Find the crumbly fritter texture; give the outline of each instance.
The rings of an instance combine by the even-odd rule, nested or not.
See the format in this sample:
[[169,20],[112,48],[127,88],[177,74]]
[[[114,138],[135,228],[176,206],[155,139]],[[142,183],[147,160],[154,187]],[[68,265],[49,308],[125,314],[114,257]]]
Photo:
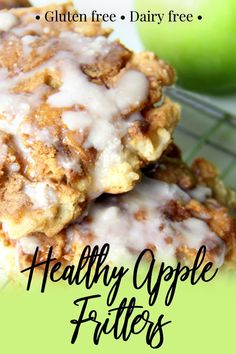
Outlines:
[[[81,214],[88,202],[104,192],[115,194],[130,191],[140,178],[140,168],[158,159],[172,140],[172,133],[179,118],[179,107],[166,98],[162,98],[162,87],[173,84],[175,77],[175,72],[169,65],[151,53],[134,53],[126,48],[118,41],[111,42],[107,37],[111,31],[103,28],[100,23],[88,22],[77,23],[73,22],[49,23],[44,20],[45,12],[51,10],[64,14],[68,11],[74,12],[71,4],[39,8],[14,9],[0,14],[5,15],[6,28],[0,28],[0,140],[2,152],[0,158],[0,220],[6,233],[12,238],[19,238],[34,232],[44,233],[49,237],[53,237]],[[41,20],[37,21],[34,16],[41,13]],[[158,102],[158,107],[153,106]]]
[[[216,233],[218,237],[222,238],[226,245],[227,250],[226,255],[226,262],[227,266],[235,268],[236,262],[236,223],[235,219],[236,203],[236,192],[226,186],[219,178],[219,172],[213,164],[204,158],[197,158],[189,168],[182,160],[181,152],[177,146],[173,144],[171,144],[156,164],[145,169],[145,174],[152,178],[163,181],[167,183],[172,183],[177,184],[180,188],[189,193],[198,187],[205,187],[210,189],[211,193],[203,203],[193,199],[184,207],[177,207],[175,202],[169,210],[170,216],[172,212],[175,218],[177,218],[190,213],[196,217],[205,219],[212,231]],[[181,252],[181,257],[183,256],[183,252]]]
[[204,184],[212,189],[214,198],[224,205],[225,205],[231,209],[234,214],[236,211],[236,191],[226,186],[223,181],[219,177],[219,172],[217,168],[210,162],[203,158],[199,158],[194,161],[191,169],[193,173],[196,177],[199,183]]
[[184,163],[182,157],[181,152],[175,144],[171,144],[156,164],[148,166],[144,171],[148,176],[153,177],[168,183],[174,183],[180,186],[184,190],[190,190],[194,188],[198,185],[209,187],[212,191],[212,197],[222,204],[229,208],[229,210],[234,214],[236,210],[236,191],[226,186],[219,176],[220,174],[219,170],[209,161],[203,158],[199,158],[195,159],[191,167]]
[[[76,264],[81,254],[82,250],[87,244],[91,245],[100,244],[107,242],[111,244],[111,249],[115,255],[111,262],[129,261],[130,257],[135,256],[146,247],[152,249],[159,260],[166,254],[171,257],[186,264],[191,264],[199,247],[203,244],[207,246],[206,261],[211,261],[217,266],[221,266],[225,269],[235,269],[236,263],[236,222],[232,216],[229,208],[214,196],[214,190],[207,188],[207,181],[210,175],[209,171],[214,167],[206,160],[201,166],[201,172],[196,173],[196,166],[201,160],[196,160],[191,168],[182,162],[180,152],[176,146],[172,145],[162,157],[158,164],[145,171],[145,174],[153,177],[147,181],[144,176],[143,181],[130,192],[118,195],[104,195],[97,199],[89,209],[82,221],[68,227],[53,238],[49,238],[42,234],[29,235],[26,239],[11,240],[2,232],[0,238],[7,248],[12,250],[21,268],[25,268],[32,260],[32,254],[35,248],[27,251],[27,245],[34,238],[34,248],[36,244],[40,247],[39,260],[45,260],[49,247],[53,246],[54,256],[64,264]],[[168,257],[164,260],[168,263]]]

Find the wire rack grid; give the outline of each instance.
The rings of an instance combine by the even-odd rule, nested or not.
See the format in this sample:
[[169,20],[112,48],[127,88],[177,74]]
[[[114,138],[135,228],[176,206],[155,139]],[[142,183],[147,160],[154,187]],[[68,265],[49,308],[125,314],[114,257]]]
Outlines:
[[182,118],[179,125],[176,130],[175,135],[175,140],[182,150],[185,159],[189,164],[197,157],[202,156],[215,164],[221,172],[220,173],[221,179],[230,187],[236,189],[236,117],[221,110],[186,91],[176,87],[174,87],[166,90],[166,94],[176,101],[180,103],[182,108]]

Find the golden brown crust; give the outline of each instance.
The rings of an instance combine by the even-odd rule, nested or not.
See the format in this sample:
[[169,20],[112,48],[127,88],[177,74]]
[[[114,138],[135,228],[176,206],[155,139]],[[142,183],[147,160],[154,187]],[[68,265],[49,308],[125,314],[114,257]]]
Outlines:
[[[189,220],[200,220],[209,228],[209,232],[214,233],[215,237],[222,240],[225,247],[225,252],[223,268],[230,269],[235,269],[236,263],[236,224],[234,219],[230,214],[228,208],[212,197],[206,197],[204,201],[200,201],[194,198],[184,199],[173,199],[162,206],[162,213],[165,218],[163,222],[159,227],[159,232],[162,232],[166,226],[164,224],[175,226]],[[90,211],[88,214],[81,222],[71,226],[52,238],[49,238],[42,234],[34,234],[40,245],[39,260],[45,260],[50,246],[54,247],[54,256],[64,264],[76,264],[81,254],[83,248],[88,244],[93,245],[98,236],[102,236],[103,231],[94,229],[93,225],[95,214]],[[124,214],[118,218],[122,217],[124,224],[132,207],[129,198],[130,193],[118,196],[104,196],[95,202],[95,209],[99,214],[103,207],[105,211],[112,207],[118,207]],[[163,157],[161,163],[162,169],[166,166],[167,175],[172,176],[168,180],[169,185],[183,181],[183,176],[188,170],[187,177],[192,176],[192,170],[185,165],[180,178],[178,172],[175,183],[173,179],[174,171],[177,170],[179,154],[179,150],[173,145],[169,150],[168,157]],[[187,264],[191,264],[196,255],[198,249],[191,246],[191,230],[189,236],[190,244],[184,242],[176,246],[175,256],[177,260]],[[203,242],[208,248],[206,255],[205,262],[209,261],[215,263],[216,259],[224,256],[224,251],[221,243],[207,236]],[[31,263],[32,256],[24,252],[18,241],[11,240],[1,231],[0,237],[5,247],[11,247],[16,250],[16,242],[18,242],[18,255],[22,269]],[[146,204],[144,196],[144,200],[136,200],[137,207],[140,204],[133,215],[133,219],[139,224],[143,224],[142,230],[148,227],[150,214]],[[147,241],[143,246],[153,250],[157,255],[163,245],[158,243],[158,231],[154,242]],[[177,234],[170,234],[164,238],[167,246],[176,243],[175,238]],[[191,184],[183,189],[191,191],[200,186],[194,177]],[[128,246],[128,253],[137,255],[137,245],[133,244]],[[103,219],[112,223],[111,233],[110,237],[113,237],[112,230],[115,227],[116,217],[113,213],[112,219]],[[152,170],[152,176],[159,176],[163,179],[164,174],[158,174],[159,165],[156,170]],[[201,176],[209,177],[209,166]],[[180,170],[184,163],[179,160]],[[174,162],[171,166],[171,162],[174,155],[175,157]],[[122,232],[119,237],[127,237]],[[148,233],[148,229],[145,230],[144,234]],[[155,189],[152,194],[156,194]],[[199,234],[199,239],[203,236]],[[33,236],[29,235],[29,240]]]
[[236,211],[236,192],[232,189],[226,186],[220,178],[218,169],[210,162],[203,158],[199,158],[194,161],[191,169],[193,173],[196,177],[199,183],[202,183],[208,186],[212,189],[214,198],[223,204]]
[[[14,107],[13,112],[0,107],[0,130],[5,128],[4,139],[1,144],[6,150],[1,167],[1,180],[0,191],[2,198],[0,204],[0,221],[5,224],[5,229],[12,238],[18,238],[32,232],[42,232],[51,237],[79,216],[88,200],[104,192],[115,194],[131,190],[139,179],[141,167],[158,159],[171,142],[174,128],[179,119],[179,107],[166,98],[156,109],[152,104],[161,100],[163,86],[172,84],[175,77],[173,69],[168,65],[151,53],[134,54],[117,41],[110,42],[105,38],[111,31],[102,28],[101,23],[88,22],[84,23],[67,22],[59,23],[47,23],[43,18],[43,14],[50,9],[63,13],[75,11],[70,3],[42,8],[12,9],[9,14],[14,15],[12,29],[0,32],[0,66],[1,72],[0,81],[7,83],[7,88],[3,93],[12,100]],[[69,127],[62,118],[68,113],[86,115],[86,119],[90,119],[88,112],[91,105],[98,104],[93,98],[97,93],[92,93],[90,102],[80,104],[79,98],[72,103],[63,105],[50,103],[51,97],[61,93],[65,81],[64,76],[71,73],[64,70],[67,67],[75,73],[85,86],[84,90],[102,91],[97,95],[106,95],[114,90],[113,101],[118,97],[112,108],[110,125],[99,128],[95,132],[115,130],[113,135],[103,138],[108,142],[101,148],[94,145],[94,140],[90,143],[94,122],[82,129]],[[52,203],[48,200],[48,208],[37,208],[27,195],[26,189],[36,188],[44,183],[44,199],[54,199]],[[123,103],[139,84],[145,94],[136,97],[125,105]],[[118,85],[125,80],[124,86],[131,87],[123,99],[118,99],[123,90]],[[102,186],[93,186],[98,170],[100,174],[97,178]],[[76,95],[73,91],[74,80],[70,80],[71,94]],[[36,21],[35,16],[38,12],[42,14],[40,21]],[[9,160],[15,163],[13,167],[9,168]],[[127,75],[131,75],[131,79],[124,79]],[[111,159],[110,165],[106,167],[107,161]],[[85,59],[80,59],[81,52]],[[15,192],[16,180],[18,185]],[[18,118],[18,105],[20,118]]]
[[133,68],[139,70],[145,74],[149,79],[150,84],[150,88],[149,97],[150,103],[154,103],[160,100],[162,95],[161,88],[163,86],[169,86],[173,84],[175,80],[176,76],[175,70],[169,65],[165,62],[157,57],[154,53],[150,52],[142,52],[140,53],[135,53],[132,57],[131,61],[128,63],[128,67]]
[[[169,183],[173,183],[178,185],[184,190],[190,192],[195,188],[201,186],[210,188],[212,195],[203,202],[192,199],[189,203],[184,206],[176,201],[172,201],[167,207],[166,214],[170,219],[183,220],[191,216],[206,220],[211,230],[219,237],[224,240],[227,249],[226,256],[226,266],[235,268],[236,264],[236,221],[233,215],[236,204],[236,195],[235,191],[225,186],[223,182],[219,179],[219,173],[216,167],[210,162],[205,159],[201,158],[196,159],[190,168],[182,160],[180,150],[174,145],[170,145],[157,164],[146,170],[145,173],[151,177]],[[185,246],[180,253],[182,257],[187,250]],[[184,256],[191,258],[192,251]]]
[[194,160],[192,165],[190,168],[182,159],[181,152],[175,144],[170,144],[162,156],[156,164],[147,168],[146,173],[151,177],[153,177],[168,183],[175,183],[185,190],[190,190],[199,185],[209,187],[212,191],[212,197],[220,203],[233,210],[236,209],[236,193],[233,189],[226,186],[219,176],[219,170],[209,161],[201,157]]
[[[90,196],[95,172],[94,167],[102,154],[99,149],[85,144],[89,134],[88,127],[82,131],[70,129],[62,118],[68,112],[84,114],[87,108],[84,104],[73,104],[56,107],[49,104],[50,96],[59,93],[63,84],[63,76],[59,65],[53,65],[55,59],[63,50],[69,57],[74,54],[68,43],[68,38],[61,40],[65,32],[79,33],[87,38],[95,39],[99,36],[107,37],[111,31],[102,28],[101,23],[54,23],[49,25],[42,19],[36,24],[35,15],[51,9],[56,10],[54,6],[41,9],[36,8],[12,10],[11,14],[17,17],[16,31],[2,32],[0,47],[0,69],[8,70],[9,83],[13,82],[9,93],[16,100],[23,94],[25,99],[43,91],[38,103],[24,115],[17,132],[0,132],[1,155],[0,160],[0,219],[8,236],[2,232],[0,236],[5,246],[16,248],[16,243],[20,244],[21,252],[19,256],[22,265],[30,262],[32,255],[25,252],[21,243],[22,237],[35,238],[40,245],[40,260],[46,259],[48,247],[53,246],[55,255],[58,259],[71,263],[77,260],[84,245],[93,243],[97,231],[91,229],[92,217],[88,216],[80,223],[71,227],[73,233],[72,244],[68,245],[69,225],[79,217],[91,199],[103,192],[115,194],[127,192],[132,189],[139,178],[141,168],[151,163],[156,163],[153,169],[149,168],[144,172],[156,180],[178,185],[183,190],[189,193],[202,185],[211,188],[213,194],[202,201],[197,200],[193,197],[189,200],[174,199],[165,204],[162,211],[166,223],[172,226],[193,218],[202,221],[226,246],[225,265],[236,266],[236,228],[234,219],[230,215],[226,205],[234,206],[234,193],[227,191],[219,180],[217,171],[211,164],[202,159],[197,160],[190,169],[181,159],[181,154],[175,146],[171,145],[172,133],[179,118],[179,107],[166,98],[162,98],[162,87],[174,83],[175,73],[171,67],[153,54],[146,52],[134,54],[117,41],[105,46],[97,55],[95,60],[76,63],[89,84],[95,85],[97,89],[112,90],[116,88],[127,73],[139,73],[148,83],[147,95],[123,108],[118,118],[115,114],[111,123],[124,126],[125,133],[119,136],[121,144],[121,162],[111,168],[102,176],[103,188],[94,196]],[[183,244],[176,248],[176,258],[182,261],[192,260],[196,253],[196,248]],[[123,196],[113,197],[106,196],[104,205],[115,204],[129,212],[129,196],[127,196],[127,206],[122,200]],[[143,225],[148,222],[148,212],[141,206],[132,216],[135,221]],[[208,260],[214,260],[222,251],[216,244],[207,254]],[[70,5],[58,5],[57,10],[62,13],[75,10]],[[146,241],[143,245],[158,252],[158,243]],[[166,245],[171,245],[174,241],[174,234],[168,233],[165,238]],[[0,115],[0,123],[9,118],[3,111]],[[133,253],[137,252],[135,245],[129,245],[129,252]],[[103,208],[103,202],[99,201],[95,204]],[[159,227],[160,233],[165,229],[162,223]],[[114,154],[112,148],[106,159]],[[1,80],[5,83],[4,70]],[[131,91],[133,91],[136,85],[135,81]]]
[[84,73],[89,77],[92,82],[99,84],[104,84],[108,86],[112,84],[110,82],[113,77],[117,76],[122,69],[127,65],[132,56],[132,52],[123,45],[118,41],[115,41],[110,51],[102,57],[98,59],[95,63],[89,64],[83,64],[81,67]]

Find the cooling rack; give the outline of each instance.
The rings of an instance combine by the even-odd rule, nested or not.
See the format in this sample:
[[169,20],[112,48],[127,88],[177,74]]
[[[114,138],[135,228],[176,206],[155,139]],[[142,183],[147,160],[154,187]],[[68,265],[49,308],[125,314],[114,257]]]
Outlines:
[[182,117],[180,123],[175,132],[175,140],[182,150],[184,159],[189,163],[197,157],[201,156],[210,160],[218,167],[221,172],[221,177],[229,187],[236,189],[236,116],[229,114],[223,110],[219,109],[200,98],[194,96],[189,92],[176,87],[166,89],[166,94],[176,101],[180,103],[182,108]]

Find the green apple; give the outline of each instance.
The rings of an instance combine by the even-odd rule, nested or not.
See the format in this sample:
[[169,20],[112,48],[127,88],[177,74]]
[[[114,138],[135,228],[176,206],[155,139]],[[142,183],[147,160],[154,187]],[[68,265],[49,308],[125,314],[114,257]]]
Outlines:
[[[146,48],[155,52],[159,56],[171,63],[177,69],[178,84],[189,89],[205,92],[221,92],[236,89],[236,0],[136,0],[136,10],[139,14],[143,13],[147,13],[149,9],[151,13],[164,13],[165,15],[161,25],[154,22],[145,22],[137,21],[138,27],[140,31],[141,37]],[[192,22],[169,22],[168,14],[171,9],[176,13],[193,14]],[[203,19],[198,19],[199,15]]]

